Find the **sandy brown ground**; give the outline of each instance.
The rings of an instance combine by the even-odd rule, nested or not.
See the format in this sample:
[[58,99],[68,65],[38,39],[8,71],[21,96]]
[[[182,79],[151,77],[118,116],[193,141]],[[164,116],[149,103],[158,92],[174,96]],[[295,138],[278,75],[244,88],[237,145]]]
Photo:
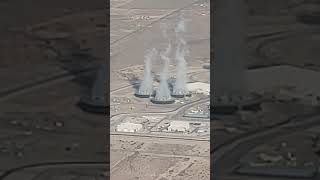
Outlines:
[[[106,161],[106,148],[104,138],[99,140],[95,138],[105,136],[105,130],[104,125],[105,117],[85,113],[75,106],[79,98],[88,88],[88,78],[93,77],[95,71],[94,66],[98,65],[105,57],[106,27],[104,10],[105,2],[97,1],[92,1],[85,3],[78,1],[0,1],[0,71],[1,75],[0,100],[1,113],[0,144],[1,148],[0,159],[1,179],[64,179],[68,177],[73,177],[78,179],[89,178],[105,179]],[[78,76],[72,72],[93,66],[91,71]],[[67,161],[75,163],[66,164]],[[96,142],[94,146],[91,142]]]
[[[118,105],[114,103],[119,109],[116,111],[111,111],[112,117],[112,128],[123,119],[127,116],[156,116],[156,112],[161,113],[166,119],[175,114],[181,119],[183,114],[183,104],[161,105],[152,104],[147,100],[137,98],[133,96],[135,89],[130,83],[130,79],[136,78],[141,79],[143,74],[144,55],[147,49],[154,47],[160,50],[164,48],[167,42],[163,37],[160,27],[161,23],[165,23],[169,26],[168,34],[173,40],[174,36],[173,30],[179,14],[182,11],[186,20],[187,32],[185,37],[190,49],[190,54],[187,58],[190,80],[208,82],[209,78],[209,71],[204,69],[202,65],[209,62],[209,1],[184,0],[164,1],[135,0],[129,1],[119,1],[113,0],[111,4],[111,85],[111,99],[120,97],[125,98],[130,102],[123,101]],[[210,179],[209,162],[209,146],[208,135],[204,137],[207,140],[199,140],[201,137],[191,137],[195,140],[188,140],[187,136],[162,133],[158,132],[150,133],[148,131],[142,132],[137,136],[130,137],[130,134],[121,134],[117,133],[112,129],[111,140],[111,180],[120,180],[141,179],[146,180],[155,179],[159,180],[168,179],[201,179],[205,180]],[[153,68],[157,78],[157,74],[162,70],[158,63],[154,63]],[[174,75],[175,69],[174,63],[170,67],[170,75]],[[190,102],[197,101],[202,98],[200,96],[194,96]],[[204,100],[208,101],[209,97],[203,96]],[[129,115],[119,116],[122,113],[127,113]],[[179,136],[179,140],[174,140],[175,136]],[[160,122],[154,121],[153,126]],[[182,108],[175,113],[174,110]],[[158,86],[158,82],[155,82],[155,86]],[[162,140],[162,136],[167,137]],[[156,127],[152,128],[156,131]]]

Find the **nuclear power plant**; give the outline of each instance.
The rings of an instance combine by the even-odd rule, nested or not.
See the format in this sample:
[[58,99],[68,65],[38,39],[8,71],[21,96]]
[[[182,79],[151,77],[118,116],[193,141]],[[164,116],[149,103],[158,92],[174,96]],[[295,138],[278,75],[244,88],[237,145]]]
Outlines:
[[[157,0],[134,0],[128,3],[112,0],[111,7],[114,6],[111,27],[111,33],[110,80],[110,137],[110,155],[115,158],[110,162],[110,179],[130,179],[134,177],[140,179],[189,179],[210,180],[210,174],[208,170],[210,166],[210,138],[211,132],[210,121],[210,65],[210,1],[186,1],[170,0],[171,3]],[[186,156],[185,151],[190,158],[180,158],[180,156]],[[122,5],[125,5],[127,11],[123,11]],[[130,154],[130,159],[126,158]],[[175,172],[171,173],[172,168]]]
[[[175,98],[182,98],[186,96],[191,96],[188,90],[187,85],[187,65],[185,57],[188,52],[187,48],[187,44],[183,36],[186,31],[184,17],[180,15],[177,25],[175,29],[176,39],[176,44],[174,61],[176,66],[176,78],[171,92],[168,82],[169,76],[169,65],[171,62],[170,55],[172,51],[172,45],[167,33],[167,25],[164,24],[161,26],[164,38],[169,41],[167,47],[164,51],[158,53],[158,50],[155,48],[149,50],[145,56],[144,64],[144,75],[138,91],[134,94],[138,97],[143,98],[150,98],[153,94],[154,96],[150,101],[156,104],[170,104],[175,102]],[[159,87],[155,90],[153,87],[153,78],[151,73],[152,65],[152,60],[160,60],[162,64],[162,70],[160,74],[160,80]]]

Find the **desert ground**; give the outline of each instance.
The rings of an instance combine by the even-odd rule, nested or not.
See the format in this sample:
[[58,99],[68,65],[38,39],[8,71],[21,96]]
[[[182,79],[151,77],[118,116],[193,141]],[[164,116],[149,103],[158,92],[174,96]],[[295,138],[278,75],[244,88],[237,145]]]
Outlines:
[[[235,180],[250,179],[319,179],[319,151],[318,147],[319,125],[319,87],[318,82],[320,77],[318,60],[319,36],[319,16],[320,6],[314,1],[295,1],[291,0],[281,1],[260,1],[248,0],[249,10],[247,36],[248,57],[245,61],[247,77],[247,90],[256,95],[256,101],[250,102],[252,106],[249,108],[245,103],[240,105],[238,109],[232,113],[222,114],[215,113],[214,109],[211,115],[211,140],[215,141],[211,150],[212,155],[211,165],[217,169],[213,172],[216,179],[231,179]],[[213,57],[213,61],[218,60]]]
[[[111,115],[110,126],[111,147],[110,151],[111,161],[110,165],[111,171],[110,178],[114,180],[139,179],[143,180],[158,179],[174,179],[178,180],[197,179],[210,180],[210,134],[209,111],[209,94],[192,92],[191,97],[175,98],[174,104],[153,104],[152,97],[143,99],[134,95],[143,82],[145,66],[145,56],[150,49],[155,48],[162,53],[169,42],[175,46],[175,28],[179,22],[179,16],[183,14],[186,31],[183,36],[190,52],[185,58],[187,63],[186,75],[188,80],[188,85],[196,91],[195,86],[203,86],[203,89],[209,89],[210,77],[208,66],[210,62],[210,27],[210,5],[208,0],[181,0],[167,1],[146,0],[120,1],[112,0],[111,5],[111,19],[110,44],[111,54],[110,65],[111,69],[110,76],[110,111]],[[161,86],[162,59],[157,56],[152,62],[152,83],[155,88]],[[174,121],[184,122],[190,125],[188,132],[170,132],[168,125]],[[171,59],[168,69],[168,78],[174,82],[178,66],[175,62],[174,52],[168,57]],[[143,127],[135,132],[126,132],[117,128],[126,123],[132,123]],[[167,26],[167,39],[163,33],[163,25]]]
[[0,179],[23,179],[27,180],[36,179],[106,179],[106,170],[108,166],[106,157],[107,151],[105,138],[97,139],[105,136],[105,116],[90,114],[79,109],[76,105],[80,97],[91,89],[88,85],[94,78],[97,67],[105,61],[106,56],[105,51],[107,38],[105,8],[105,2],[91,0],[89,4],[76,1],[0,1],[0,17],[1,21],[0,30],[0,60],[1,85],[0,90],[0,116],[1,122],[0,134],[1,138],[0,143]]
[[[318,84],[319,78],[319,4],[313,0],[249,0],[248,39],[249,56],[245,62],[248,74],[248,89],[259,95],[259,106],[252,109],[241,110],[227,115],[208,114],[209,96],[205,93],[192,93],[191,97],[175,100],[174,104],[154,104],[148,99],[137,98],[134,94],[143,76],[144,66],[144,57],[147,49],[154,47],[162,51],[168,42],[163,36],[161,24],[168,24],[168,37],[174,37],[174,28],[179,13],[183,12],[187,29],[185,39],[189,47],[190,53],[186,58],[188,65],[187,75],[189,84],[200,83],[205,89],[210,81],[208,67],[215,56],[210,57],[209,34],[209,0],[112,0],[110,14],[110,42],[106,38],[107,31],[105,2],[93,0],[88,3],[77,1],[14,1],[0,1],[0,47],[0,109],[0,157],[2,162],[0,166],[0,179],[104,179],[111,176],[113,180],[140,179],[210,179],[210,162],[215,168],[213,174],[218,179],[242,180],[247,179],[319,179],[319,88]],[[81,111],[76,105],[82,95],[88,93],[98,67],[107,59],[106,43],[110,43],[110,102],[111,125],[110,132],[105,132],[105,116],[92,114]],[[191,126],[188,133],[168,132],[167,126],[173,121],[185,121]],[[117,131],[117,126],[127,122],[143,125],[141,131],[133,133]],[[111,174],[105,172],[108,166],[106,158],[108,146],[102,137],[109,133],[111,137]],[[161,67],[161,63],[153,65],[154,86],[159,86]],[[168,69],[171,80],[175,78],[176,65],[171,63]],[[213,148],[208,147],[213,140]],[[209,159],[210,151],[214,159]]]

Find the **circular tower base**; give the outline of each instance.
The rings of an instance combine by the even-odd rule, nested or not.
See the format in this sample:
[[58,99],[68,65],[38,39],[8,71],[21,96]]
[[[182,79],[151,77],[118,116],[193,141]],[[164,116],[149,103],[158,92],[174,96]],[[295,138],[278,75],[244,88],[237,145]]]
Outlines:
[[79,102],[78,105],[81,109],[87,112],[94,113],[98,113],[105,114],[109,112],[106,100],[103,98],[96,98],[86,97],[82,97]]
[[171,104],[175,102],[175,100],[174,99],[168,100],[157,100],[153,98],[152,100],[151,98],[151,102],[155,104]]
[[191,93],[186,93],[188,94],[171,94],[172,97],[178,98],[191,97]]
[[142,98],[147,98],[151,97],[151,95],[145,94],[140,94],[137,93],[133,94],[137,97]]

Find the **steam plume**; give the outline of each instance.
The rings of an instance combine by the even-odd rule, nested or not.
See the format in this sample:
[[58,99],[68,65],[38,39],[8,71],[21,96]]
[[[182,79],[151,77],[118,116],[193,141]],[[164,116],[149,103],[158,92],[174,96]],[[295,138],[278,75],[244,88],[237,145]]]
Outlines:
[[173,90],[173,95],[185,95],[189,94],[187,87],[187,64],[185,59],[185,55],[190,52],[187,49],[187,45],[185,40],[183,36],[183,34],[186,30],[185,23],[184,19],[182,15],[180,15],[179,21],[175,29],[176,36],[177,40],[177,46],[175,55],[176,65],[176,70],[177,68],[176,75],[176,79]]
[[156,49],[154,47],[151,51],[150,49],[145,56],[145,58],[144,63],[145,61],[144,70],[144,75],[143,80],[139,88],[138,93],[138,94],[143,95],[150,95],[153,93],[152,78],[153,80],[151,72],[152,60],[158,53]]

